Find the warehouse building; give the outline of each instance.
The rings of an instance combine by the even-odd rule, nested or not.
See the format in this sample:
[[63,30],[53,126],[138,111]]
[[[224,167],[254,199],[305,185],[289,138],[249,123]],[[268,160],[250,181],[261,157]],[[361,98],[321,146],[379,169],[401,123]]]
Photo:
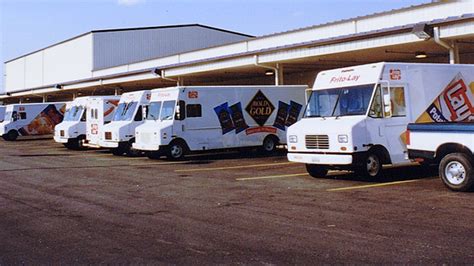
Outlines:
[[254,38],[247,35],[199,25],[184,25],[164,27],[94,31],[15,59],[5,62],[5,82],[6,94],[0,96],[5,102],[32,101],[58,99],[70,99],[79,95],[102,94],[119,94],[125,91],[180,85],[206,85],[289,84],[305,84],[311,86],[317,73],[321,70],[381,61],[417,62],[474,63],[474,0],[435,2],[348,19]]

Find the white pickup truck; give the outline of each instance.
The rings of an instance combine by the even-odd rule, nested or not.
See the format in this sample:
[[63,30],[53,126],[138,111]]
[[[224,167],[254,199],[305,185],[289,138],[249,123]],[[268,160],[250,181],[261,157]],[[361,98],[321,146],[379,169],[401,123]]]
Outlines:
[[420,124],[413,123],[408,125],[406,134],[408,151],[408,157],[419,162],[430,162],[439,163],[439,175],[447,187],[455,191],[468,191],[474,189],[474,153],[474,123],[418,123]]

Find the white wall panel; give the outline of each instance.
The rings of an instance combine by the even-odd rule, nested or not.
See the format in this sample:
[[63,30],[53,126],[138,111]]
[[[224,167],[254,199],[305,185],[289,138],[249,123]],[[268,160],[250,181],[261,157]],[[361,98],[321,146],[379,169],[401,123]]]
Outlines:
[[25,58],[23,57],[9,62],[5,65],[5,91],[7,92],[11,92],[17,90],[21,90],[25,88]]
[[44,71],[43,66],[43,52],[41,51],[36,53],[29,55],[25,57],[25,86],[26,88],[30,88],[39,87],[43,85],[43,75]]
[[58,45],[49,48],[44,51],[44,83],[45,85],[90,78],[92,74],[92,37],[90,33],[86,35]]

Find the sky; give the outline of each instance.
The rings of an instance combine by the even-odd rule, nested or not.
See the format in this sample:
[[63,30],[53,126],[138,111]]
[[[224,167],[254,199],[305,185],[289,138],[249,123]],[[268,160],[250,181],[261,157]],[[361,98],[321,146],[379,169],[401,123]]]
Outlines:
[[0,61],[0,95],[4,89],[4,67],[3,62],[61,41],[92,30],[119,28],[154,26],[197,23],[252,35],[258,36],[295,29],[378,12],[430,2],[430,0],[270,0],[134,0],[0,0]]

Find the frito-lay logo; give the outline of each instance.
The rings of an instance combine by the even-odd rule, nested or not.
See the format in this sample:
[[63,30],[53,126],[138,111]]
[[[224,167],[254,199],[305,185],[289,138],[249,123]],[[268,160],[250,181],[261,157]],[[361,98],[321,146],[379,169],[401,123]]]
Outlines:
[[259,90],[253,98],[249,103],[245,109],[258,125],[263,126],[270,116],[274,110],[275,108],[274,106],[263,93]]
[[390,79],[393,80],[401,80],[401,70],[399,69],[390,69],[389,73],[390,75]]
[[471,103],[467,94],[467,87],[463,80],[460,79],[447,88],[443,94],[443,97],[446,103],[448,108],[451,115],[451,121],[462,121],[467,119],[474,113],[474,109]]
[[189,91],[188,94],[188,98],[193,99],[197,99],[198,97],[198,91]]

